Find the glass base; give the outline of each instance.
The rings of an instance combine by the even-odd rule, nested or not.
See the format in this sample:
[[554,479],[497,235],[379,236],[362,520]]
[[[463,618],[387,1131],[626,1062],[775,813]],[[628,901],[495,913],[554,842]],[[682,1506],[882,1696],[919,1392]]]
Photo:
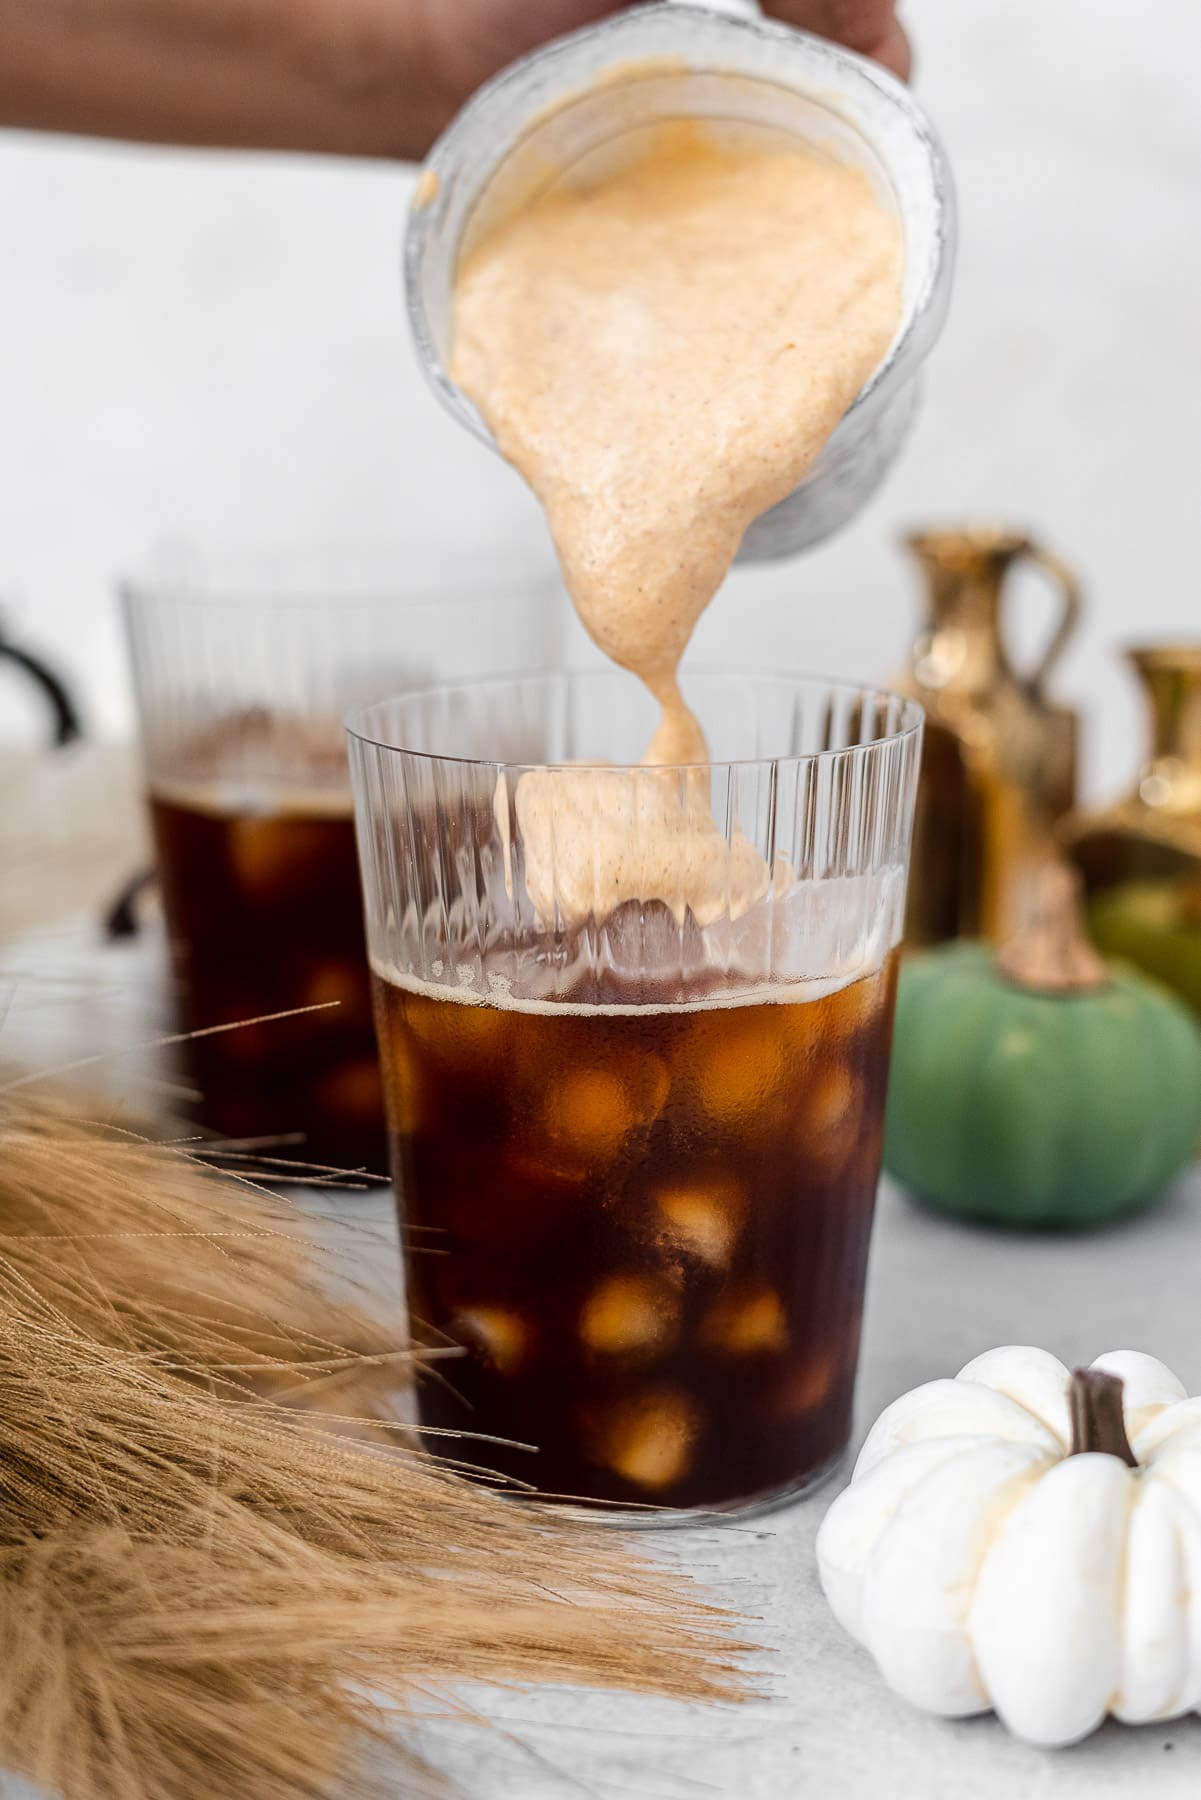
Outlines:
[[542,1508],[590,1525],[614,1526],[624,1529],[693,1529],[741,1523],[781,1510],[830,1481],[846,1462],[848,1448],[845,1444],[834,1456],[805,1475],[764,1493],[735,1499],[711,1508],[631,1508],[615,1504],[547,1500],[535,1495],[505,1496],[523,1504]]

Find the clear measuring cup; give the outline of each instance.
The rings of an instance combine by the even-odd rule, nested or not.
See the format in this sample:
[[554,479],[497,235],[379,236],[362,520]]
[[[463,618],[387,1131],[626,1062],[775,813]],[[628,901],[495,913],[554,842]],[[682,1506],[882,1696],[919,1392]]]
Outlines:
[[799,487],[749,527],[739,555],[752,560],[785,555],[814,544],[844,524],[866,503],[895,459],[915,413],[920,365],[939,335],[949,301],[955,241],[954,192],[945,154],[930,122],[905,87],[874,63],[820,39],[763,19],[670,0],[633,9],[554,42],[510,67],[476,94],[434,146],[417,187],[403,251],[407,306],[421,361],[436,391],[452,413],[478,437],[495,448],[489,427],[449,374],[452,291],[459,257],[489,226],[564,176],[601,164],[630,135],[672,119],[698,118],[717,131],[799,140],[812,152],[864,169],[878,197],[902,222],[906,256],[902,319],[892,344]]

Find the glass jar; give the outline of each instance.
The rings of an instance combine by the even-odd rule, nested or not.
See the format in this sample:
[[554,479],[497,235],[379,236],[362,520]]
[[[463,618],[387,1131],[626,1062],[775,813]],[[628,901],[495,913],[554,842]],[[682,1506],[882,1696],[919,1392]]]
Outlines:
[[844,417],[801,486],[749,527],[740,554],[751,561],[790,554],[831,534],[862,508],[893,464],[916,411],[918,368],[939,336],[949,301],[956,232],[950,169],[934,129],[907,89],[877,65],[816,37],[757,17],[739,17],[673,1],[634,9],[552,43],[503,72],[472,99],[434,146],[417,187],[403,251],[407,306],[420,361],[438,396],[458,420],[492,448],[495,440],[476,408],[451,379],[448,364],[453,283],[460,255],[476,235],[561,175],[605,154],[618,140],[669,120],[698,119],[715,129],[797,141],[815,153],[865,170],[879,199],[902,221],[906,254],[902,320],[890,349]]

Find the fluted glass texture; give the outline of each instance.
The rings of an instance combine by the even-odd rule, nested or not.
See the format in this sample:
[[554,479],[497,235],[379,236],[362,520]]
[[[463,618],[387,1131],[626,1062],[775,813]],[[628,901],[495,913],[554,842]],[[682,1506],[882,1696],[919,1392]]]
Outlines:
[[[571,1498],[655,1522],[774,1503],[833,1467],[849,1436],[869,1233],[880,1157],[891,1024],[921,726],[916,705],[873,689],[782,676],[689,675],[684,687],[708,734],[712,762],[668,771],[638,765],[658,710],[629,674],[607,672],[498,680],[407,695],[351,718],[351,765],[380,1050],[414,1335],[439,1355],[417,1398],[430,1446],[453,1453],[551,1499]],[[699,816],[692,842],[694,907],[643,873],[663,868],[662,821]],[[569,770],[571,834],[554,805],[534,827],[530,793],[547,794],[546,768]]]
[[518,640],[531,660],[543,658],[554,617],[551,592],[532,583],[511,594],[497,584],[465,590],[405,573],[248,559],[184,562],[125,585],[124,600],[179,1028],[191,1035],[182,1052],[200,1120],[219,1136],[244,1141],[247,1150],[382,1176],[387,1159],[383,1109],[373,1028],[343,717],[350,706],[429,680],[479,672]]

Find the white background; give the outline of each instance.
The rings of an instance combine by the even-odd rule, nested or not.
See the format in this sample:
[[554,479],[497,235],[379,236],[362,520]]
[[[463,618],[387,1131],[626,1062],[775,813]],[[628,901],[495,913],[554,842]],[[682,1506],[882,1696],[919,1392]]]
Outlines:
[[[538,513],[515,477],[443,414],[417,374],[398,297],[398,240],[412,174],[391,166],[154,151],[12,136],[0,137],[0,602],[25,639],[39,642],[81,684],[93,724],[111,733],[128,727],[128,698],[111,594],[113,578],[165,538],[182,535],[206,547],[420,544],[422,557],[484,551],[496,572],[542,543]],[[1196,0],[1161,0],[1151,9],[1105,0],[913,0],[905,12],[918,47],[918,89],[948,141],[962,198],[961,260],[951,322],[930,366],[924,414],[901,466],[870,510],[839,540],[799,562],[735,574],[700,628],[692,660],[785,665],[883,677],[901,661],[915,615],[916,586],[894,540],[905,522],[1001,514],[1033,528],[1078,565],[1088,584],[1088,622],[1063,670],[1061,686],[1088,707],[1087,787],[1107,791],[1131,773],[1141,724],[1133,688],[1113,654],[1123,640],[1201,630],[1197,536],[1201,474],[1201,9]],[[0,737],[33,739],[33,712],[7,677],[0,685]],[[1033,588],[1022,610],[1032,631],[1039,602]]]

